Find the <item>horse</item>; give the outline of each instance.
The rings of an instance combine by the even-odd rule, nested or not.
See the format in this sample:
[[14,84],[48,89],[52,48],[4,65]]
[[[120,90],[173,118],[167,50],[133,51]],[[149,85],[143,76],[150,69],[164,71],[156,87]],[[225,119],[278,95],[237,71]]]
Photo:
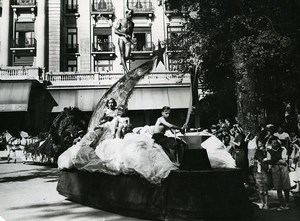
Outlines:
[[14,162],[15,164],[16,162],[16,150],[22,150],[25,155],[25,159],[26,157],[26,148],[28,145],[37,141],[37,138],[29,136],[27,132],[22,131],[20,132],[18,137],[16,137],[12,136],[6,129],[6,131],[2,133],[1,138],[3,144],[4,142],[5,146],[5,150],[9,151],[8,152],[8,163],[10,162],[11,158],[11,152],[12,154],[12,158]]
[[2,139],[5,144],[5,150],[9,151],[8,152],[8,163],[9,163],[11,159],[10,158],[11,152],[13,153],[12,157],[14,161],[15,164],[16,162],[16,150],[20,150],[21,140],[21,138],[12,136],[7,130],[2,133]]

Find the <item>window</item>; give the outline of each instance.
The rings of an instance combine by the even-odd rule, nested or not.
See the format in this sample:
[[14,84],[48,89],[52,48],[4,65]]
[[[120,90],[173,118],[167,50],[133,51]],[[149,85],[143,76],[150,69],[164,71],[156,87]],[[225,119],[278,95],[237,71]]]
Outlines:
[[108,72],[113,70],[112,61],[113,60],[95,60],[95,72]]
[[166,9],[167,11],[172,10],[181,10],[182,6],[182,3],[181,3],[176,0],[168,0],[168,2],[166,2]]
[[34,28],[34,23],[32,22],[17,22],[16,24],[15,43],[15,47],[34,47],[35,45],[35,40],[34,35],[35,37]]
[[103,51],[104,52],[114,51],[114,46],[112,42],[112,34],[111,28],[95,28],[94,31],[94,51],[99,52]]
[[78,49],[77,42],[77,29],[75,28],[68,28],[67,31],[67,50],[69,51],[73,51],[77,52],[77,47]]
[[168,42],[169,43],[168,46],[168,50],[174,50],[179,49],[178,45],[175,44],[177,43],[172,40],[175,38],[182,33],[183,29],[182,31],[182,26],[168,26],[167,30]]
[[67,68],[68,72],[76,72],[77,70],[77,59],[69,59],[67,63]]
[[77,12],[77,0],[67,0],[67,7],[66,8],[67,12],[74,12],[72,13]]
[[130,8],[134,10],[134,12],[147,12],[152,10],[153,9],[152,4],[153,3],[149,0],[128,0],[128,8]]
[[110,0],[93,0],[93,6],[94,10],[99,11],[112,11],[114,9],[112,3],[112,1]]
[[16,66],[33,66],[34,57],[33,56],[19,55],[14,55],[13,58],[13,65]]
[[133,42],[135,42],[132,47],[133,47],[132,50],[135,51],[152,51],[153,49],[153,45],[151,35],[151,29],[148,27],[142,28],[138,27],[134,29],[133,38]]

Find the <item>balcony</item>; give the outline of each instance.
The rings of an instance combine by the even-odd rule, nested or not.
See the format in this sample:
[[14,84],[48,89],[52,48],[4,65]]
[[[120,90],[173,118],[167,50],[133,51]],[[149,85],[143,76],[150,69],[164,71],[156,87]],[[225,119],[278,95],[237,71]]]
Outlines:
[[151,42],[138,42],[134,44],[133,44],[131,49],[131,55],[133,59],[146,58],[150,58],[153,54],[154,48],[155,50],[155,45]]
[[107,56],[111,57],[115,55],[115,45],[111,42],[106,42],[96,43],[94,42],[92,46],[92,52],[93,56],[100,55]]
[[[76,86],[80,87],[81,86],[100,86],[109,87],[119,80],[124,75],[121,73],[116,73],[112,72],[106,73],[100,73],[96,72],[90,73],[65,72],[60,72],[56,73],[51,72],[46,74],[46,79],[51,82],[51,87],[67,87],[72,86],[72,87]],[[185,86],[190,84],[190,74],[182,74],[175,71],[167,72],[154,72],[147,75],[139,81],[138,86],[143,87],[149,87],[157,85],[162,87],[165,86]]]
[[28,51],[33,52],[36,48],[36,39],[34,38],[29,38],[21,39],[18,38],[14,39],[12,47],[9,49],[13,51],[13,52],[18,51]]
[[154,8],[151,1],[149,0],[128,0],[128,8],[133,9],[134,15],[147,15],[151,18],[154,13]]
[[104,15],[104,16],[106,15],[110,17],[112,17],[115,11],[115,9],[113,5],[111,0],[94,0],[92,4],[92,14]]
[[26,7],[28,7],[35,6],[36,4],[36,0],[15,0],[15,5]]
[[166,10],[165,12],[166,16],[170,18],[172,16],[180,15],[181,16],[185,16],[187,13],[187,7],[182,6],[178,7],[172,7],[172,4],[168,3],[166,5]]
[[17,67],[0,67],[0,80],[24,80],[31,79],[40,80],[44,80],[45,78],[45,74],[44,70],[40,68],[28,67],[19,67],[15,66]]
[[66,53],[78,53],[79,51],[79,44],[67,44],[66,47]]
[[36,10],[37,5],[36,0],[15,0],[11,7],[14,9],[12,10],[18,11],[16,10],[27,11],[31,11],[33,14]]
[[32,20],[34,21],[36,18],[37,8],[37,4],[36,0],[15,0],[12,4],[11,6],[14,12],[17,14],[25,12],[28,13],[29,11],[32,15]]

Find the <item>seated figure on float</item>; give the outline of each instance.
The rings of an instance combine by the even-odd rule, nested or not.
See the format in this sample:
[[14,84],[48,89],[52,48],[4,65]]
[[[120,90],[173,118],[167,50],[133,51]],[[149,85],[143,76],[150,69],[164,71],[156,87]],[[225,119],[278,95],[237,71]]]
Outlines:
[[117,103],[114,98],[111,98],[107,100],[105,104],[106,108],[104,111],[103,117],[100,120],[100,126],[105,123],[113,120],[117,115]]
[[182,152],[180,149],[181,147],[180,142],[177,138],[165,136],[165,132],[168,130],[176,129],[183,130],[188,126],[184,124],[183,128],[170,123],[167,121],[170,115],[171,109],[170,107],[166,106],[165,105],[162,109],[162,113],[161,111],[162,116],[158,118],[155,124],[153,131],[153,135],[152,137],[157,144],[161,145],[164,150],[170,158],[172,162],[179,163],[181,156],[184,153],[179,153]]

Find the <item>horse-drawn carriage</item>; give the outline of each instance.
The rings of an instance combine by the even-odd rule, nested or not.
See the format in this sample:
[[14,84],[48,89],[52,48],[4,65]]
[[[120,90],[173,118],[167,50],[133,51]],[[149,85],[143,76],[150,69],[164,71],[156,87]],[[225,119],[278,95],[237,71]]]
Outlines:
[[19,157],[22,159],[23,163],[31,162],[38,163],[49,161],[47,157],[46,152],[45,150],[47,145],[48,139],[44,139],[40,137],[34,136],[29,136],[28,132],[21,131],[18,135],[14,136],[6,130],[1,134],[0,138],[0,142],[3,149],[3,150],[7,151],[7,161],[8,163],[12,160],[15,164],[17,160],[17,153],[21,153]]

